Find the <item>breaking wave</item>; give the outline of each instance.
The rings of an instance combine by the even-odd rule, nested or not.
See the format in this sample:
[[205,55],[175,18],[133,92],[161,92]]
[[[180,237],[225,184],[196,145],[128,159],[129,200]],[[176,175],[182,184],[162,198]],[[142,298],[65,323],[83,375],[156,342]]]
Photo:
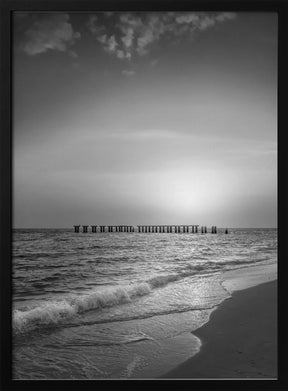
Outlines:
[[[159,275],[149,279],[141,283],[122,286],[120,285],[103,289],[80,295],[72,295],[61,300],[48,301],[33,308],[22,310],[13,310],[13,330],[15,334],[25,333],[38,328],[52,327],[58,325],[65,324],[74,317],[91,310],[97,310],[102,308],[115,306],[131,302],[138,298],[149,294],[155,289],[162,288],[169,284],[190,276],[204,272],[214,271],[223,268],[223,264],[213,262],[209,262],[202,265],[190,265],[174,274],[163,275]],[[238,264],[234,260],[231,264]],[[240,262],[246,264],[250,262]],[[230,264],[226,262],[226,265]]]
[[123,286],[121,285],[103,289],[104,290],[93,291],[87,294],[70,296],[61,300],[49,301],[30,309],[24,310],[14,310],[13,315],[13,330],[16,334],[31,331],[37,328],[54,326],[65,322],[76,316],[91,310],[95,310],[99,309],[128,303],[142,296],[148,295],[155,289],[163,287],[171,283],[192,275],[198,272],[202,268],[196,267],[178,274],[160,275],[141,283]]
[[19,310],[14,310],[13,315],[13,330],[16,334],[33,330],[37,328],[53,326],[63,323],[75,316],[88,311],[117,305],[127,303],[138,297],[149,294],[151,292],[151,288],[148,283],[141,283],[137,285],[125,286],[119,286],[111,288],[107,288],[101,291],[95,291],[85,295],[73,296],[57,301],[50,301],[31,309],[23,311]]

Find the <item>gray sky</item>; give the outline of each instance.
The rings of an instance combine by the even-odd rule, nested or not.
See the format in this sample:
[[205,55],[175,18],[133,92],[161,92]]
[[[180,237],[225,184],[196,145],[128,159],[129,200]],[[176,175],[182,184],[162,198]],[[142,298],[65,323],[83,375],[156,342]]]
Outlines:
[[14,115],[13,119],[14,165],[14,227],[70,227],[74,224],[192,224],[225,227],[277,227],[277,15],[272,13],[171,13],[41,14],[16,14],[14,20]]

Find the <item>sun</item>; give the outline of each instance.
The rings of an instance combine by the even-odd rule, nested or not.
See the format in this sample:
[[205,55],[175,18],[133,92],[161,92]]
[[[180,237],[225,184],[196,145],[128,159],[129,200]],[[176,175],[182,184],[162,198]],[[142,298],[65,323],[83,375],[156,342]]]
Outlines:
[[190,220],[189,218],[198,217],[202,219],[205,215],[207,216],[216,209],[223,208],[227,199],[227,187],[225,184],[225,178],[219,173],[201,170],[193,170],[189,171],[179,170],[174,170],[154,177],[154,182],[150,181],[151,189],[149,194],[151,201],[159,207],[162,211],[166,211],[169,216],[173,215],[180,219]]

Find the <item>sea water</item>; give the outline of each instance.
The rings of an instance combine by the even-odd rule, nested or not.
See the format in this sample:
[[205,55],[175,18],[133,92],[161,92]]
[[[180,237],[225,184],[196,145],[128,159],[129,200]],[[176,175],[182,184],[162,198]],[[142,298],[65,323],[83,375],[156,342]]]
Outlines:
[[165,233],[74,233],[73,229],[16,229],[13,234],[13,320],[13,379],[130,379],[154,378],[162,375],[198,352],[202,343],[192,332],[209,320],[210,313],[225,299],[230,296],[232,290],[239,289],[277,278],[277,229],[229,229],[229,235],[220,229],[217,234]]

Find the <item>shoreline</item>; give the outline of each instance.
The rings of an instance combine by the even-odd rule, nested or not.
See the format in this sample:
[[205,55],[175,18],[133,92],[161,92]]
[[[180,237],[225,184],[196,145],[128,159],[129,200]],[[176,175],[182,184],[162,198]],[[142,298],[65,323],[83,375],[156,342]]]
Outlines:
[[233,292],[231,297],[224,300],[211,314],[209,321],[191,333],[200,338],[202,345],[199,353],[160,377],[160,379],[267,379],[277,379],[277,279],[244,289]]

